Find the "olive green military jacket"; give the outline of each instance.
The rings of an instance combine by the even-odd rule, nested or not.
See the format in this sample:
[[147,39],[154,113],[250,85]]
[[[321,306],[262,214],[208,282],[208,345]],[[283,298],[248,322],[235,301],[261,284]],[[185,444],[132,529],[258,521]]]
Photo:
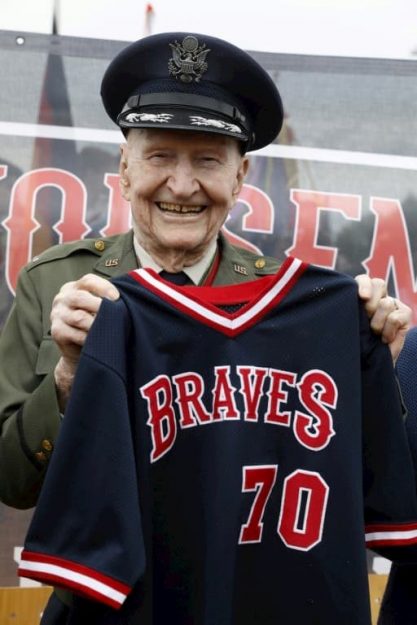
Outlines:
[[[54,381],[53,372],[60,354],[50,334],[50,313],[54,297],[64,283],[75,280],[87,273],[93,273],[110,279],[138,267],[133,247],[133,236],[130,232],[103,239],[88,239],[52,247],[28,264],[20,273],[15,301],[0,338],[0,500],[6,504],[18,508],[28,508],[35,505],[61,421]],[[246,250],[231,246],[222,235],[219,241],[221,249],[221,260],[214,284],[227,284],[243,282],[276,272],[279,264],[276,260],[268,257],[260,257]]]

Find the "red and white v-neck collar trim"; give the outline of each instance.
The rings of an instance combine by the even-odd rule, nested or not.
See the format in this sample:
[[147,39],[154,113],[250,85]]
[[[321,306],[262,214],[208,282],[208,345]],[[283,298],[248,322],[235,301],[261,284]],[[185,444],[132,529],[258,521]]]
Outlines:
[[[142,268],[131,271],[129,275],[138,282],[157,295],[187,315],[229,336],[236,336],[254,324],[280,302],[293,286],[308,265],[299,259],[288,257],[276,274],[248,282],[232,285],[208,287],[185,286],[179,287],[161,278],[156,272],[151,269]],[[232,313],[219,309],[215,305],[244,303],[238,311]]]

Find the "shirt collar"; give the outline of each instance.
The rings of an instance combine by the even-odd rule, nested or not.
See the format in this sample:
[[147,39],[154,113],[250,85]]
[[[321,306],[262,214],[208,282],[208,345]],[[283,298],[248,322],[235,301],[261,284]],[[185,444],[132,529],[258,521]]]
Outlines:
[[[216,253],[217,246],[217,242],[215,239],[209,246],[202,258],[195,264],[191,266],[184,267],[183,271],[195,285],[199,285],[210,266]],[[145,249],[140,244],[134,235],[133,241],[135,253],[141,267],[150,268],[159,273],[162,271],[162,267],[158,265]]]

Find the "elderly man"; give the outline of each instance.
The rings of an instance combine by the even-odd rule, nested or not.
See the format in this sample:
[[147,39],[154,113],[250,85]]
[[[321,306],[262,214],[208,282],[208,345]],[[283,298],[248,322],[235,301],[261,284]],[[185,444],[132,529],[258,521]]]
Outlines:
[[[134,231],[101,240],[86,240],[50,248],[21,272],[14,305],[1,338],[0,414],[3,428],[0,449],[0,497],[7,504],[22,508],[35,506],[73,383],[81,351],[103,299],[118,300],[119,292],[109,279],[138,267],[149,267],[169,280],[198,285],[224,285],[241,283],[274,275],[280,264],[272,258],[258,256],[230,245],[220,231],[229,211],[239,195],[248,167],[246,152],[263,147],[274,140],[281,128],[283,116],[281,100],[275,85],[266,72],[247,54],[226,42],[208,36],[179,33],[169,33],[146,38],[127,47],[111,63],[103,79],[101,95],[107,112],[123,131],[127,142],[121,146],[120,181],[122,195],[131,205]],[[410,310],[386,295],[384,283],[362,277],[358,279],[361,295],[368,310],[372,326],[390,346],[394,359],[398,354],[410,320]],[[67,608],[54,597],[45,613],[43,623],[67,623]]]

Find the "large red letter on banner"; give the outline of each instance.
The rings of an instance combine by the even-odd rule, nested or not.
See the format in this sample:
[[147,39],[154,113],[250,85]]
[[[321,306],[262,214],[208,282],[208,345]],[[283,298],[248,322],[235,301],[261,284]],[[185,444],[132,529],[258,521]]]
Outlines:
[[126,232],[131,228],[131,217],[130,204],[122,197],[119,186],[120,175],[105,173],[104,182],[109,189],[108,216],[107,222],[105,226],[101,231],[102,236],[112,236],[110,235]]
[[303,260],[324,267],[335,268],[337,250],[331,247],[318,245],[317,240],[319,231],[320,211],[330,211],[342,213],[345,218],[358,221],[361,217],[361,196],[292,189],[290,196],[296,207],[296,220],[295,224],[293,246],[287,249],[286,253],[294,256]]
[[377,198],[371,198],[370,209],[376,216],[372,246],[369,257],[363,263],[371,277],[379,277],[387,280],[392,275],[398,297],[412,307],[414,315],[414,323],[417,323],[417,294],[415,288],[415,278],[409,237],[401,205],[397,199]]
[[[246,206],[248,210],[242,218],[242,231],[272,234],[274,223],[274,207],[271,200],[267,194],[256,186],[244,184],[239,196],[238,201]],[[247,249],[257,254],[262,254],[258,247],[236,234],[231,232],[225,224],[222,229],[229,241],[233,244]]]
[[33,170],[21,176],[16,182],[12,190],[10,204],[9,216],[2,222],[8,233],[6,260],[6,282],[14,294],[19,271],[31,258],[33,234],[39,227],[39,223],[34,217],[38,192],[44,187],[53,187],[59,189],[62,195],[61,208],[61,219],[53,228],[60,236],[60,243],[81,238],[90,231],[85,221],[86,201],[86,191],[83,183],[78,177],[68,171],[52,168],[46,168]]

